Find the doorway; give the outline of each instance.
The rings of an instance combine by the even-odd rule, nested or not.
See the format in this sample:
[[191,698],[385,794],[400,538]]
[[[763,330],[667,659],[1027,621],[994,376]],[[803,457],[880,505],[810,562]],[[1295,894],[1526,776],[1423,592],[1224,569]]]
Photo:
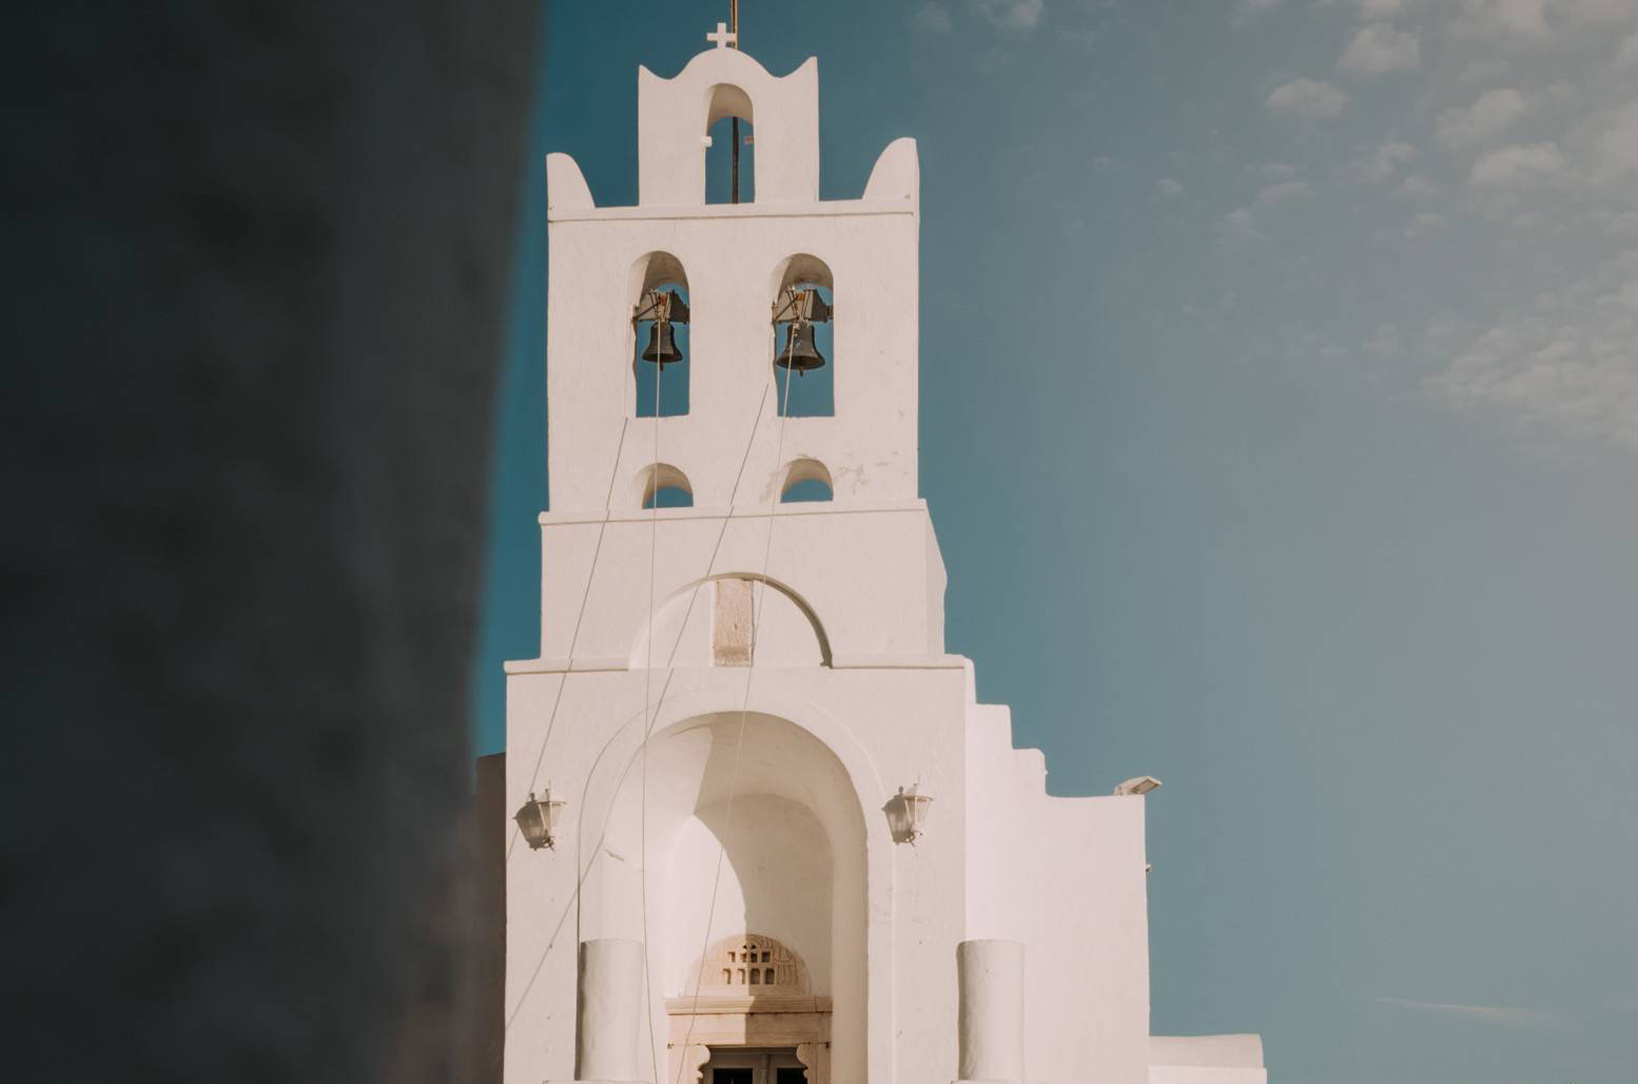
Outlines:
[[797,1058],[795,1047],[759,1049],[710,1047],[710,1060],[702,1067],[702,1084],[807,1084],[806,1066]]

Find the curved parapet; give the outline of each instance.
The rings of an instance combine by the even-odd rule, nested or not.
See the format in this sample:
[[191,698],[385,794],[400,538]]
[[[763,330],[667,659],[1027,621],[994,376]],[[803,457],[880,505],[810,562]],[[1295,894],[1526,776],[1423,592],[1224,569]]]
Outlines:
[[754,190],[756,203],[800,203],[818,200],[818,60],[811,57],[787,76],[776,77],[743,51],[725,48],[708,50],[695,56],[676,76],[668,79],[639,67],[639,203],[645,206],[674,207],[702,205],[705,201],[705,152],[711,124],[725,116],[737,116],[755,125]]
[[909,201],[914,204],[919,200],[919,162],[915,139],[903,136],[889,144],[879,156],[873,168],[864,193],[864,199]]
[[588,186],[578,165],[569,154],[554,152],[548,154],[545,161],[547,205],[549,213],[553,211],[571,211],[592,209],[595,205]]

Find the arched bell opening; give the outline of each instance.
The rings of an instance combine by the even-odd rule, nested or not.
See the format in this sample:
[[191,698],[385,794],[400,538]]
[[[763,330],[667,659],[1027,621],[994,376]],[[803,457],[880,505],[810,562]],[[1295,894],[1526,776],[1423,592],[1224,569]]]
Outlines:
[[754,202],[754,106],[748,94],[739,86],[718,83],[709,89],[704,147],[705,163],[705,202],[714,204]]
[[671,253],[651,252],[634,263],[629,278],[629,293],[632,299],[631,319],[632,333],[627,345],[633,372],[633,417],[683,416],[689,413],[691,372],[689,327],[690,323],[688,279],[680,261]]
[[835,311],[832,273],[827,263],[812,254],[797,254],[786,259],[775,272],[772,308],[772,355],[776,384],[776,410],[784,417],[827,417],[835,415]]
[[693,494],[691,484],[684,473],[672,465],[662,463],[643,468],[638,481],[641,508],[645,510],[688,507],[693,507]]
[[830,473],[823,463],[809,458],[800,458],[790,464],[782,481],[780,502],[788,503],[826,502],[834,499],[834,488]]

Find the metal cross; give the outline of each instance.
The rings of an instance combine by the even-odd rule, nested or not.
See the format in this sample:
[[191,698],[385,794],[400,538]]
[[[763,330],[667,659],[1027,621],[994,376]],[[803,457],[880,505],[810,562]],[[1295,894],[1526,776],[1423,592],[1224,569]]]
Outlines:
[[715,31],[706,35],[706,40],[714,43],[717,48],[725,48],[731,45],[737,47],[737,33],[728,30],[727,24],[718,21]]

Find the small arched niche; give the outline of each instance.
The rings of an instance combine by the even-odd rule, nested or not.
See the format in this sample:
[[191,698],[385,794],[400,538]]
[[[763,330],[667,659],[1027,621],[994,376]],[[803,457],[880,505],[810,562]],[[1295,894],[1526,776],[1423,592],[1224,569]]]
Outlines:
[[810,458],[800,458],[789,464],[781,483],[780,503],[828,502],[834,499],[834,485],[829,471],[821,462]]
[[[627,350],[633,374],[633,417],[662,417],[687,415],[690,407],[691,357],[689,326],[684,315],[683,321],[673,320],[670,325],[671,340],[682,353],[681,360],[664,364],[642,359],[642,354],[656,335],[654,319],[634,319]],[[644,310],[655,292],[675,295],[686,310],[689,300],[688,280],[681,261],[670,252],[649,252],[634,262],[627,279],[632,315]]]
[[693,495],[691,484],[684,473],[670,464],[660,463],[644,468],[639,477],[638,483],[641,509],[693,507]]
[[797,324],[774,322],[770,355],[773,360],[776,384],[776,409],[782,417],[829,417],[835,415],[835,375],[838,362],[835,349],[834,283],[831,268],[817,256],[804,253],[790,256],[779,265],[772,278],[771,292],[773,312],[780,312],[791,291],[814,290],[827,313],[827,319],[812,321],[813,344],[824,361],[822,366],[802,372],[780,365],[778,360],[792,351],[790,337]]
[[[704,151],[705,159],[705,202],[711,204],[754,202],[754,106],[748,94],[740,87],[730,84],[717,84],[709,88]],[[734,189],[734,159],[736,148],[738,152],[738,189]]]

